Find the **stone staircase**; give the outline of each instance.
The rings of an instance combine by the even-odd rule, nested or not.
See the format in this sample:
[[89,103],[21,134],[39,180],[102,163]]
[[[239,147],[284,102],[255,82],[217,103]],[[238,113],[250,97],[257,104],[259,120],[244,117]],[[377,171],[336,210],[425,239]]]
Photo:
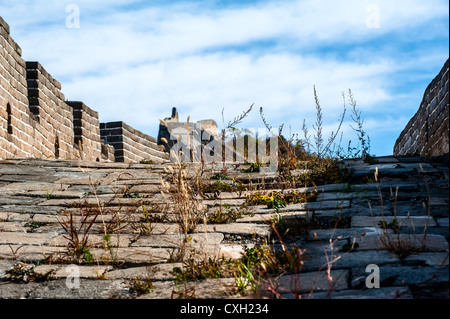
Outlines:
[[[348,182],[310,187],[293,187],[278,174],[266,175],[242,172],[249,165],[230,165],[222,167],[186,165],[187,178],[193,179],[201,172],[202,181],[207,187],[220,186],[197,200],[207,218],[226,212],[241,212],[238,216],[226,223],[200,221],[186,241],[174,219],[173,200],[167,193],[162,194],[162,180],[171,181],[168,171],[174,164],[135,164],[29,159],[13,159],[0,161],[0,298],[139,298],[164,299],[193,296],[200,298],[253,298],[257,297],[362,299],[373,298],[449,298],[448,234],[449,210],[448,204],[449,172],[448,158],[429,158],[409,156],[377,157],[372,164],[359,160],[344,160],[337,163],[338,167],[352,173]],[[189,254],[194,254],[198,260],[239,260],[247,250],[266,245],[275,253],[297,247],[303,252],[304,262],[299,272],[264,278],[257,292],[237,292],[235,275],[191,281],[175,281],[176,274],[188,268]],[[272,207],[265,205],[248,205],[247,196],[292,192],[307,194],[317,190],[316,200]],[[379,288],[367,288],[368,265],[375,265],[379,272]],[[69,249],[75,238],[86,239],[85,251],[79,252],[76,259]],[[151,281],[151,291],[137,293],[133,283]],[[277,237],[269,221],[278,221],[286,232]],[[79,276],[79,286],[71,286],[74,268]],[[227,179],[213,179],[226,170]],[[71,226],[79,236],[70,237]],[[305,173],[298,169],[292,175]],[[184,263],[180,257],[185,252]]]

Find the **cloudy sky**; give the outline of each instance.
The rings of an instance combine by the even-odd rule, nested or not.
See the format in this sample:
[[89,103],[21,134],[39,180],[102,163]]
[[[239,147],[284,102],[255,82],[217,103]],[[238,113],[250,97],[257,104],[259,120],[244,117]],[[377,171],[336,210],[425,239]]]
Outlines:
[[[258,108],[263,107],[266,118],[274,128],[284,123],[284,135],[301,132],[303,118],[310,128],[315,123],[314,85],[322,105],[325,139],[337,126],[337,121],[343,109],[342,93],[351,89],[364,119],[364,129],[370,136],[372,153],[379,156],[391,154],[396,139],[408,121],[417,110],[427,85],[438,73],[449,56],[449,5],[447,0],[368,0],[280,0],[203,1],[77,0],[0,0],[0,14],[11,27],[11,34],[21,47],[26,61],[39,61],[52,76],[62,83],[62,90],[68,100],[82,101],[100,113],[101,122],[121,120],[149,135],[157,136],[160,118],[170,117],[172,107],[177,107],[181,118],[194,120],[213,119],[223,127],[222,110],[227,123],[254,103],[254,109],[241,127],[256,128],[263,127]],[[344,140],[358,142],[350,126],[352,121],[348,110],[344,127]]]

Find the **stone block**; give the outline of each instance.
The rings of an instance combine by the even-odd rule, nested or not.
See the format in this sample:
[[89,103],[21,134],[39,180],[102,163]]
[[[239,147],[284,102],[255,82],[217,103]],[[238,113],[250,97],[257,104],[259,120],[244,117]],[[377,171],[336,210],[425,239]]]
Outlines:
[[119,279],[142,279],[140,280],[150,279],[153,281],[172,280],[174,277],[174,268],[183,269],[183,263],[165,263],[163,264],[152,265],[146,266],[134,267],[125,269],[111,270],[104,274],[105,278],[114,280]]
[[[178,234],[171,235],[162,235],[142,236],[135,242],[131,244],[131,247],[142,247],[177,248],[183,246],[184,239],[184,235]],[[195,234],[196,233],[188,235],[189,242],[187,244],[188,249],[205,250],[211,247],[217,249],[224,238],[224,235],[220,233],[201,233]]]
[[[71,265],[41,265],[34,267],[33,271],[39,275],[43,275],[51,273],[51,279],[57,279],[66,278],[71,275],[73,275]],[[80,265],[76,267],[79,272],[79,279],[98,279],[102,278],[104,274],[113,268],[110,266],[102,266],[98,265],[92,266],[84,266]]]
[[404,263],[407,265],[421,264],[425,266],[436,267],[449,266],[449,256],[448,252],[446,253],[422,252],[424,253],[418,253],[409,255],[404,258]]
[[[350,274],[348,270],[332,270],[329,277],[324,271],[318,272],[301,273],[297,275],[285,275],[278,278],[273,278],[274,286],[279,288],[276,290],[284,295],[299,293],[301,294],[316,291],[331,291],[347,289],[348,287],[347,281]],[[263,289],[262,293],[267,295]],[[261,287],[264,289],[264,282]]]
[[[268,237],[271,232],[269,225],[260,224],[240,223],[235,223],[231,224],[219,224],[215,225],[213,224],[207,224],[206,229],[209,232],[216,232],[226,234],[230,234],[244,236],[251,236],[255,235],[259,237]],[[201,233],[205,231],[205,224],[201,224],[197,226],[197,232]]]
[[395,248],[400,251],[433,252],[443,252],[448,251],[449,245],[445,237],[440,235],[429,234],[425,237],[421,234],[414,235],[408,234],[398,234],[400,235],[389,233],[391,234],[369,234],[361,238],[359,242],[359,250],[365,250],[388,249],[391,247]]
[[399,226],[403,226],[412,228],[413,227],[419,227],[427,225],[430,227],[436,226],[437,224],[435,220],[431,217],[423,216],[397,216],[396,218],[393,216],[386,216],[382,217],[382,216],[377,217],[365,216],[352,216],[351,227],[380,227],[380,223],[384,222],[389,225],[395,218],[397,221]]
[[49,242],[53,238],[58,235],[55,233],[27,233],[5,232],[1,232],[0,241],[0,245],[30,245],[39,246],[44,245]]

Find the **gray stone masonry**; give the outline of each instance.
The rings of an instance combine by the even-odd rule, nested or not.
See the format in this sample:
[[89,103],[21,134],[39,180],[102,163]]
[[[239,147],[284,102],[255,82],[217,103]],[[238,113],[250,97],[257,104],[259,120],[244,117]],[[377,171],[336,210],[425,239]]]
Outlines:
[[[66,101],[59,82],[51,76],[39,62],[27,62],[22,59],[20,47],[11,39],[9,25],[0,17],[0,45],[2,52],[0,56],[0,159],[19,157],[49,158],[64,159],[78,159],[92,161],[111,162],[115,161],[136,162],[143,160],[163,161],[169,157],[156,144],[156,139],[140,132],[125,124],[121,124],[122,134],[110,136],[109,132],[105,132],[104,141],[100,134],[100,126],[98,113],[81,102]],[[115,151],[113,145],[118,146]]]
[[213,120],[203,120],[195,122],[180,122],[177,110],[173,107],[171,117],[165,118],[164,122],[160,122],[157,143],[164,148],[164,150],[169,154],[171,149],[177,142],[177,138],[181,138],[180,130],[192,136],[196,133],[198,140],[203,139],[204,141],[218,138],[218,130],[217,123]]
[[[186,259],[179,259],[184,237],[174,219],[173,202],[168,195],[161,196],[161,180],[170,181],[165,171],[174,164],[99,163],[88,161],[76,161],[29,159],[11,159],[0,163],[0,298],[136,298],[167,299],[185,289],[194,289],[197,298],[257,298],[274,297],[273,292],[284,298],[383,299],[448,298],[449,243],[448,171],[448,164],[440,158],[398,157],[381,157],[378,164],[370,165],[359,160],[345,160],[340,162],[341,167],[351,169],[356,177],[348,183],[333,185],[318,185],[321,195],[316,201],[303,204],[290,204],[279,210],[260,205],[246,208],[252,213],[229,223],[200,223],[190,236],[185,249],[201,260],[210,257],[240,259],[246,249],[267,240],[274,253],[284,249],[268,222],[282,217],[287,221],[317,220],[323,225],[284,239],[287,250],[297,246],[303,251],[304,263],[299,273],[265,278],[255,296],[250,290],[244,294],[237,293],[234,275],[188,282],[181,286],[175,282],[175,270],[187,267]],[[69,223],[71,213],[74,225],[81,226],[84,217],[94,212],[100,203],[101,213],[93,223],[86,244],[93,260],[89,262],[82,258],[75,262],[69,248],[70,238],[61,223]],[[224,208],[237,209],[253,191],[207,194],[202,203],[208,217]],[[227,174],[230,178],[258,185],[264,176],[258,173],[241,173],[243,166],[229,167]],[[28,274],[42,278],[51,275],[47,280],[17,283],[10,272],[14,266],[29,270]],[[154,285],[152,292],[138,296],[130,290],[130,280],[151,280]],[[70,273],[67,268],[70,263],[78,264],[80,289],[68,289],[64,281]],[[367,289],[368,265],[376,265],[380,272],[380,288]],[[204,183],[214,183],[209,178],[222,169],[209,165],[204,172]],[[412,169],[390,176],[391,167],[399,164]],[[375,182],[368,182],[374,168],[379,168],[379,179]],[[314,188],[291,189],[301,193],[309,192]],[[340,217],[345,222],[336,227],[331,225]],[[109,234],[108,246],[105,250],[105,231]],[[278,190],[266,185],[266,192]],[[187,165],[187,173],[196,167]],[[150,224],[145,216],[155,218]],[[353,249],[343,248],[354,243]]]
[[151,161],[157,163],[167,161],[169,158],[168,153],[165,152],[163,147],[156,144],[156,139],[141,132],[131,127],[123,122],[100,123],[100,134],[105,143],[114,147],[115,151],[115,160],[118,162],[126,162],[128,163],[144,161]]
[[416,154],[426,156],[435,156],[449,153],[449,60],[447,60],[438,75],[434,78],[425,91],[423,99],[417,112],[408,123],[398,138],[395,144],[393,154],[397,155]]

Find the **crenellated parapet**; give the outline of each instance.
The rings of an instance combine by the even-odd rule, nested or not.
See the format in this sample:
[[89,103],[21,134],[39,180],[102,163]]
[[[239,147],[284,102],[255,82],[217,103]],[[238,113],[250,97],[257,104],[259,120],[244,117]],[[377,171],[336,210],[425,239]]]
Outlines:
[[10,35],[10,27],[0,16],[0,159],[23,157],[67,159],[79,159],[89,161],[106,161],[135,162],[145,160],[151,160],[157,162],[166,161],[168,156],[161,147],[157,145],[156,139],[141,132],[122,122],[100,124],[98,112],[79,101],[67,101],[62,91],[61,83],[52,77],[39,62],[27,62],[22,57],[22,50]]

